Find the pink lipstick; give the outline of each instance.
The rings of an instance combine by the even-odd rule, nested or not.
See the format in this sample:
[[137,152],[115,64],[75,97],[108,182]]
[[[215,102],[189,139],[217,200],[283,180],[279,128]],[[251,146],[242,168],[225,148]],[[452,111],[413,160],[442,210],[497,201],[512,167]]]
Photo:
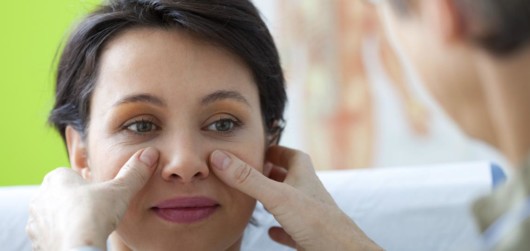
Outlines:
[[174,223],[185,224],[189,224],[200,221],[207,218],[216,212],[216,211],[220,206],[218,202],[212,199],[205,197],[181,197],[164,201],[158,204],[151,209],[156,213],[156,215],[165,220]]

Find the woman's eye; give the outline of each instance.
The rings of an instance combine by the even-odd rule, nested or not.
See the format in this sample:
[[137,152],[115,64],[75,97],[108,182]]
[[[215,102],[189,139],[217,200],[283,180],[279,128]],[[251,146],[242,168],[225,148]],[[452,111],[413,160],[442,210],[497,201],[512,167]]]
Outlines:
[[220,119],[216,121],[209,125],[208,125],[207,129],[211,131],[224,132],[230,132],[234,130],[238,125],[238,122],[232,119]]
[[145,120],[139,120],[141,121],[136,121],[132,123],[127,125],[126,128],[127,129],[136,133],[143,134],[155,131],[156,129],[157,131],[157,126],[153,123],[149,121]]

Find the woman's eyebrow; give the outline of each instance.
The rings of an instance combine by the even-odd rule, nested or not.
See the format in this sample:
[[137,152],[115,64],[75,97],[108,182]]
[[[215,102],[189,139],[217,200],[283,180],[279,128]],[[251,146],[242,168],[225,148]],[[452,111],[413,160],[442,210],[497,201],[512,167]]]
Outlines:
[[149,94],[144,93],[140,94],[136,94],[124,97],[114,104],[114,107],[117,106],[124,104],[131,103],[143,102],[152,104],[158,106],[165,107],[167,106],[165,102],[159,98]]
[[236,91],[220,90],[209,94],[202,99],[201,102],[202,105],[207,105],[212,103],[218,101],[226,99],[230,99],[243,103],[248,106],[250,106],[250,104],[246,98],[243,95]]

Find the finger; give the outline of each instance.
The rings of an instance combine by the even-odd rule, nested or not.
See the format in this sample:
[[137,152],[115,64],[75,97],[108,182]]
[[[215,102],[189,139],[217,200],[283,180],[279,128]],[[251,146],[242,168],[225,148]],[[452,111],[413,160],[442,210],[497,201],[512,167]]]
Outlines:
[[122,196],[127,199],[132,198],[138,191],[142,189],[147,182],[151,176],[154,170],[159,157],[159,154],[157,150],[151,147],[138,151],[134,154],[120,170],[116,176],[113,180],[109,181],[112,185],[123,188],[124,189],[119,190],[124,192]]
[[271,165],[267,168],[271,168],[270,169],[268,173],[268,177],[273,180],[280,182],[283,182],[285,179],[288,173],[286,169],[275,165],[270,163],[267,163]]
[[271,227],[268,231],[268,233],[271,239],[283,245],[288,246],[292,248],[296,248],[297,246],[296,242],[291,238],[291,237],[283,228],[279,227]]
[[[289,171],[289,172],[293,171],[297,172],[308,173],[314,172],[314,170],[311,159],[308,155],[300,151],[281,146],[275,145],[268,148],[266,155],[266,160],[272,163],[277,166],[282,167]],[[294,166],[295,170],[291,170]]]
[[262,202],[266,208],[272,212],[282,201],[285,201],[285,197],[293,193],[288,193],[289,188],[281,183],[272,180],[266,177],[260,172],[243,161],[231,154],[217,150],[211,154],[210,159],[211,164],[213,167],[212,169],[219,178],[228,185]]
[[[268,148],[266,156],[267,160],[274,164],[277,167],[272,169],[270,174],[275,173],[275,178],[273,175],[270,179],[278,180],[282,180],[285,183],[295,187],[311,197],[316,198],[321,201],[330,204],[335,204],[334,200],[325,189],[322,183],[318,177],[314,168],[313,167],[310,156],[300,151],[276,145]],[[285,172],[285,177],[281,179],[282,172]]]
[[[278,168],[275,171],[276,176],[271,179],[280,180],[285,183],[302,190],[314,190],[313,186],[317,184],[321,186],[320,181],[317,176],[312,164],[311,159],[308,155],[300,151],[276,145],[268,148],[266,155],[267,160],[277,166]],[[281,176],[283,171],[285,171],[285,176],[282,180]],[[284,170],[278,169],[281,168]]]
[[83,182],[83,178],[76,172],[70,168],[63,167],[59,167],[46,174],[42,183],[41,186],[55,185],[66,186],[64,185],[69,186],[73,184],[78,184],[79,182]]

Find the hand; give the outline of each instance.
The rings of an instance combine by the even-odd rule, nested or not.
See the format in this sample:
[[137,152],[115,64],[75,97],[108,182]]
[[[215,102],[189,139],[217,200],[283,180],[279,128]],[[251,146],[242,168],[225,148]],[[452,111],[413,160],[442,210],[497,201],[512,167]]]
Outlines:
[[366,236],[346,214],[340,210],[330,195],[319,180],[314,170],[309,156],[296,150],[278,146],[272,146],[267,152],[267,159],[270,163],[264,166],[267,177],[232,154],[218,150],[212,153],[210,160],[216,175],[228,185],[237,189],[260,201],[265,207],[276,219],[283,228],[275,227],[270,229],[269,234],[272,239],[285,245],[305,250],[382,250]]
[[158,160],[159,153],[154,148],[146,148],[135,153],[121,169],[114,179],[100,183],[90,183],[82,178],[79,174],[69,168],[58,168],[47,174],[36,195],[30,203],[30,211],[26,230],[32,242],[33,250],[64,250],[84,246],[93,246],[106,251],[106,240],[119,223],[127,209],[129,202],[144,185],[151,176]]

